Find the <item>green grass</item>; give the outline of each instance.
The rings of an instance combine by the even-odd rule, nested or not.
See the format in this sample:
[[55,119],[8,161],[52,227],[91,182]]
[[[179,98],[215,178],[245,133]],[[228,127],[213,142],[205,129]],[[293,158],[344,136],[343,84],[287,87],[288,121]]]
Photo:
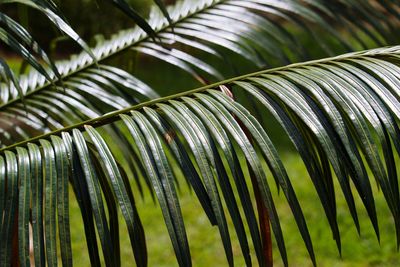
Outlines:
[[[395,232],[391,216],[381,193],[376,191],[376,202],[381,234],[381,245],[379,245],[365,211],[361,208],[361,202],[357,198],[361,228],[361,238],[358,235],[343,198],[337,187],[338,215],[339,226],[342,237],[342,258],[340,258],[330,231],[328,224],[317,196],[302,162],[295,153],[288,152],[282,156],[302,207],[308,224],[319,266],[400,266],[400,257],[396,249]],[[194,266],[227,266],[222,245],[216,227],[211,226],[201,209],[195,196],[190,194],[182,181],[182,191],[179,196],[188,236]],[[142,200],[137,198],[137,205],[145,229],[149,255],[149,266],[177,266],[174,254],[159,207],[153,203],[149,194]],[[312,266],[306,250],[290,210],[283,195],[278,195],[275,191],[274,196],[284,233],[290,266]],[[82,222],[79,217],[79,209],[74,201],[71,206],[73,252],[75,266],[90,266],[87,254]],[[132,266],[134,262],[129,240],[125,226],[121,224],[120,234],[122,262],[123,266]],[[235,266],[245,266],[237,239],[231,221],[229,223],[235,260]],[[274,245],[274,261],[277,266],[282,266],[282,262],[275,244]],[[254,256],[254,250],[252,249],[253,262],[256,263]]]

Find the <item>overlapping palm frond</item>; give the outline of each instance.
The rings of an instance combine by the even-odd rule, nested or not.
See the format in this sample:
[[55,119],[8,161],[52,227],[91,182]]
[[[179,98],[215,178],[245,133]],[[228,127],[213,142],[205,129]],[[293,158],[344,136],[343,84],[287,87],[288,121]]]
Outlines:
[[[26,29],[13,19],[0,11],[0,40],[20,55],[37,71],[46,78],[47,82],[52,82],[54,79],[61,80],[61,77],[54,63]],[[84,49],[85,53],[92,57],[93,61],[97,62],[89,47],[71,27],[65,19],[62,13],[53,1],[45,0],[3,0],[0,4],[13,4],[17,3],[37,10],[44,14],[54,25],[58,29],[76,42]],[[144,17],[138,13],[124,0],[108,0],[128,16],[141,28],[152,37],[156,34]],[[20,89],[19,83],[15,76],[5,62],[1,62],[2,68],[0,68],[1,74],[3,78],[3,82],[12,82],[17,89]],[[171,21],[163,1],[155,1],[155,2],[169,22]],[[48,65],[42,65],[36,56],[37,56]]]
[[[0,131],[1,138],[3,145],[11,144],[19,140],[23,140],[30,136],[40,133],[47,132],[91,118],[95,118],[111,110],[120,109],[145,100],[157,98],[158,94],[145,84],[126,72],[114,67],[102,65],[98,65],[98,67],[85,72],[82,72],[75,77],[64,82],[62,86],[55,86],[53,90],[44,90],[38,94],[31,95],[29,94],[25,95],[25,102],[17,102],[18,100],[8,102],[9,107],[5,108],[0,117],[2,127]],[[2,97],[12,99],[14,95],[10,95],[5,89],[2,93]]]
[[[355,32],[353,41],[357,44],[363,46],[365,41],[371,40],[378,44],[394,42],[395,35],[393,29],[398,21],[396,14],[390,7],[397,6],[397,2],[379,1],[374,5],[359,2],[293,1],[284,2],[274,1],[180,1],[168,10],[173,24],[168,24],[160,9],[154,9],[148,22],[154,30],[158,41],[154,42],[147,34],[138,27],[131,30],[122,31],[110,40],[101,43],[92,50],[100,68],[96,68],[96,62],[89,54],[83,53],[67,61],[57,63],[57,69],[64,82],[49,83],[47,80],[57,80],[56,74],[50,74],[50,79],[38,72],[32,71],[26,76],[21,77],[19,87],[12,84],[0,84],[2,105],[0,105],[2,131],[0,141],[6,145],[37,133],[68,125],[80,119],[88,119],[135,103],[125,91],[126,85],[118,82],[121,75],[130,81],[129,88],[141,92],[151,90],[131,75],[114,67],[107,66],[107,61],[133,49],[176,65],[204,83],[209,79],[213,81],[221,80],[226,74],[226,68],[219,70],[206,60],[196,56],[199,51],[226,61],[226,50],[233,52],[254,63],[259,67],[267,65],[280,65],[312,56],[313,52],[304,46],[296,33],[298,31],[311,36],[327,53],[339,44],[344,51],[351,50],[353,46],[338,31],[347,28],[350,33]],[[325,40],[317,34],[322,31],[330,32],[333,40]],[[56,103],[58,108],[45,115],[40,108],[47,108]],[[8,118],[13,118],[17,128],[11,126]],[[383,15],[391,16],[391,20],[382,20]],[[157,95],[153,92],[146,97],[153,98]],[[345,11],[338,14],[337,9]],[[20,93],[24,95],[23,104]],[[27,111],[22,111],[24,104]],[[350,20],[356,16],[358,20]],[[364,36],[357,36],[361,32]],[[81,112],[83,106],[87,107]]]
[[[248,225],[259,266],[265,266],[266,258],[263,252],[257,217],[252,204],[252,191],[246,183],[247,172],[254,179],[253,190],[258,190],[269,215],[273,232],[284,263],[288,263],[283,235],[269,185],[275,182],[285,195],[311,258],[315,262],[314,252],[306,221],[278,151],[268,136],[268,126],[264,126],[241,104],[219,90],[229,88],[253,98],[276,118],[301,156],[320,199],[339,251],[341,247],[340,235],[336,211],[336,199],[333,180],[336,176],[358,231],[359,225],[354,198],[357,194],[362,201],[379,240],[379,228],[371,185],[366,169],[370,169],[383,193],[394,220],[398,244],[400,239],[400,201],[395,159],[400,153],[399,125],[400,113],[400,46],[354,53],[267,70],[242,76],[183,93],[143,103],[117,111],[7,147],[0,152],[0,211],[3,215],[0,233],[2,238],[0,264],[7,267],[10,260],[13,223],[18,217],[19,254],[21,263],[29,266],[28,236],[29,212],[32,207],[35,263],[54,262],[57,258],[57,239],[59,239],[63,264],[68,266],[72,263],[68,213],[68,180],[72,183],[74,192],[80,206],[92,265],[99,265],[99,250],[96,240],[97,233],[107,266],[119,265],[119,244],[113,233],[118,233],[116,211],[120,208],[127,225],[137,265],[146,266],[146,249],[144,235],[127,176],[120,159],[137,158],[136,164],[154,192],[160,205],[176,256],[180,266],[191,266],[190,250],[176,192],[175,172],[171,165],[176,163],[193,189],[212,225],[218,226],[229,265],[233,265],[232,248],[224,210],[224,202],[234,225],[247,265],[251,265],[248,239],[243,226]],[[118,148],[126,152],[113,151],[115,138],[110,142],[108,137],[111,127],[114,135],[123,136],[126,143]],[[268,167],[273,177],[266,177],[264,162]]]

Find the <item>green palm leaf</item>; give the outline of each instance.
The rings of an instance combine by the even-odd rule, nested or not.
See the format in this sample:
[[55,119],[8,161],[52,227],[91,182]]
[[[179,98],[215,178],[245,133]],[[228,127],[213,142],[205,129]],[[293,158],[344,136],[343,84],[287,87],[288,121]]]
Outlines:
[[[284,264],[288,265],[285,243],[270,185],[271,181],[275,181],[287,200],[311,258],[315,262],[313,247],[306,221],[278,151],[268,136],[268,125],[264,125],[241,104],[220,91],[221,86],[246,95],[272,114],[290,138],[305,164],[318,194],[339,250],[341,246],[337,220],[335,194],[332,179],[336,176],[357,228],[358,220],[354,199],[356,195],[360,196],[379,239],[379,232],[375,204],[367,169],[371,170],[383,194],[394,219],[398,243],[400,228],[399,190],[394,159],[399,156],[399,93],[398,88],[400,47],[396,46],[353,53],[256,72],[186,92],[142,103],[122,109],[6,147],[1,150],[1,171],[0,190],[5,193],[0,202],[4,219],[0,231],[5,240],[10,240],[13,232],[12,226],[17,200],[20,204],[20,215],[27,210],[26,174],[28,170],[34,173],[31,182],[36,210],[41,204],[46,211],[44,216],[45,228],[44,234],[38,227],[43,221],[31,221],[36,233],[44,235],[46,239],[45,247],[48,265],[57,261],[55,245],[57,238],[65,245],[62,260],[71,261],[68,250],[68,225],[65,192],[65,181],[68,174],[81,208],[92,266],[99,264],[99,252],[95,241],[97,232],[107,267],[120,264],[119,240],[112,234],[118,227],[114,215],[116,205],[120,208],[126,221],[137,265],[146,265],[146,251],[143,231],[130,187],[119,164],[130,154],[118,154],[108,140],[110,136],[129,136],[125,140],[133,149],[129,151],[139,159],[136,163],[143,168],[160,205],[179,265],[191,266],[191,258],[184,224],[176,191],[175,173],[170,165],[176,160],[187,180],[195,189],[200,203],[209,216],[211,223],[218,226],[229,265],[233,265],[230,234],[227,228],[225,209],[222,200],[226,201],[226,209],[234,224],[247,265],[251,265],[246,237],[242,228],[245,223],[256,228],[250,233],[260,265],[264,265],[267,260],[261,251],[262,245],[249,195],[250,189],[243,174],[250,170],[255,175],[257,188],[268,213],[272,227]],[[39,199],[36,188],[42,176],[45,181],[45,199]],[[5,265],[10,261],[11,247],[5,247],[0,259]],[[237,154],[243,154],[249,165],[240,164]],[[18,216],[19,225],[26,225],[26,216]],[[56,212],[64,214],[64,218],[56,224]],[[39,261],[43,246],[34,249]],[[21,262],[27,262],[27,254],[20,253]],[[241,216],[238,207],[244,208],[246,221]],[[37,172],[38,163],[44,166],[41,174]],[[267,177],[264,165],[268,167],[272,177]],[[39,154],[35,142],[43,149]],[[22,241],[20,251],[26,251]],[[56,236],[56,225],[61,235]],[[27,230],[20,227],[21,234]],[[336,175],[332,176],[331,167]],[[233,182],[237,185],[234,191]]]
[[[320,31],[330,32],[342,51],[354,50],[369,39],[378,44],[394,43],[393,34],[397,16],[390,20],[383,20],[383,13],[393,12],[391,7],[398,4],[394,2],[378,2],[380,13],[369,3],[348,2],[302,1],[290,1],[286,4],[275,1],[188,1],[179,2],[168,9],[172,23],[168,23],[160,9],[153,10],[148,21],[159,41],[155,43],[138,27],[120,32],[110,40],[100,43],[92,49],[94,58],[83,52],[67,61],[57,62],[55,73],[48,73],[48,78],[35,71],[31,71],[28,75],[20,78],[19,86],[1,84],[1,102],[0,111],[6,117],[13,116],[19,125],[16,133],[10,135],[11,126],[4,128],[4,135],[0,135],[1,141],[6,145],[23,139],[33,133],[46,132],[90,118],[143,101],[156,98],[157,94],[133,76],[118,68],[107,66],[106,62],[132,49],[168,62],[181,68],[203,83],[207,80],[220,80],[226,75],[226,68],[219,70],[192,52],[188,52],[180,46],[193,48],[197,51],[213,55],[220,59],[224,58],[227,49],[247,59],[258,67],[269,65],[275,66],[312,57],[313,52],[303,47],[296,31],[300,31],[310,36],[326,50],[325,54],[332,54],[333,47],[337,45],[328,40],[316,37]],[[350,33],[363,31],[368,38],[355,38],[355,47],[349,44],[336,27],[346,26]],[[21,95],[27,99],[25,103],[28,115],[21,113]],[[337,9],[345,9],[335,21],[338,25],[331,26],[330,20],[336,17]],[[65,81],[56,86],[47,80],[61,80]],[[50,117],[39,110],[44,109],[51,109]],[[355,15],[358,19],[355,24],[348,23]],[[50,108],[54,103],[62,109]],[[51,6],[50,12],[57,11]],[[122,83],[121,79],[129,80]],[[62,89],[68,93],[61,93]],[[39,5],[50,5],[43,3]]]
[[[46,81],[52,83],[54,78],[61,82],[62,78],[57,67],[26,29],[17,22],[5,14],[0,11],[0,40],[20,55],[35,69],[46,78]],[[14,4],[16,3],[30,7],[37,10],[42,13],[53,23],[55,27],[68,36],[84,49],[85,53],[90,55],[95,65],[97,61],[92,51],[86,43],[70,26],[61,12],[53,1],[33,0],[3,0],[0,4]],[[125,13],[142,29],[152,37],[156,36],[154,31],[144,18],[139,14],[124,0],[111,1]],[[14,88],[18,90],[19,97],[23,100],[23,92],[21,91],[19,82],[9,70],[8,65],[1,63],[0,72],[3,78],[3,82],[10,84],[7,80],[11,80]],[[172,22],[165,5],[162,1],[155,1],[167,20]],[[43,65],[36,57],[35,54],[41,58],[48,65]],[[51,71],[46,70],[50,67]]]

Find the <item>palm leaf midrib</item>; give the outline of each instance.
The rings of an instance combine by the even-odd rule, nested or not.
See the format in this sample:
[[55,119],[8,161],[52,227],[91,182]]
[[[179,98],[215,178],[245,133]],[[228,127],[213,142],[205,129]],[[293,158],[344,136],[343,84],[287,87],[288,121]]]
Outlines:
[[280,71],[307,66],[344,60],[361,58],[371,56],[392,56],[396,54],[400,51],[400,46],[392,46],[394,47],[379,48],[357,52],[349,53],[332,57],[291,64],[275,68],[263,70],[238,76],[201,87],[175,94],[151,100],[129,107],[111,112],[99,117],[91,119],[44,134],[28,139],[0,149],[0,152],[6,151],[22,145],[44,139],[48,137],[75,129],[79,129],[83,130],[85,125],[90,125],[94,127],[98,127],[106,125],[119,120],[119,115],[128,113],[128,112],[142,108],[152,106],[159,103],[205,91],[209,89],[217,88],[222,85],[228,85],[236,81],[244,80],[250,77],[253,77],[265,74],[270,74],[277,73]]
[[[68,78],[97,65],[100,63],[105,61],[124,52],[131,47],[135,46],[152,38],[148,35],[146,35],[133,42],[121,47],[112,52],[108,53],[95,61],[93,60],[89,63],[83,66],[73,70],[63,75],[61,81],[57,79],[56,81],[51,82],[47,82],[43,85],[33,90],[27,92],[24,96],[24,98],[28,98],[33,95],[41,91],[46,89],[51,86],[62,85],[62,80]],[[186,20],[197,14],[201,13],[207,10],[230,0],[221,0],[194,11],[183,17],[178,19],[171,24],[168,24],[155,31],[156,35],[164,32],[169,29],[173,29],[173,27],[181,22]],[[0,105],[0,111],[16,103],[18,103],[22,100],[20,96],[18,96],[5,103]]]

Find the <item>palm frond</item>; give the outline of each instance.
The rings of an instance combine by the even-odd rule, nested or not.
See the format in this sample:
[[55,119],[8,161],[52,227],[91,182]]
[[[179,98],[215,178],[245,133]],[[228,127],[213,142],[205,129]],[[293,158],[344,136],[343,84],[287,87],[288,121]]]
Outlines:
[[[62,261],[68,266],[71,262],[68,215],[68,187],[66,183],[68,177],[79,203],[84,223],[91,263],[99,263],[99,251],[96,241],[96,230],[107,266],[119,265],[119,246],[114,234],[118,223],[113,215],[118,205],[126,222],[136,262],[140,266],[145,266],[147,255],[143,230],[129,183],[123,163],[134,155],[160,205],[179,265],[191,266],[191,255],[176,190],[175,173],[171,164],[176,162],[198,198],[212,225],[218,227],[229,265],[233,265],[232,246],[223,201],[233,222],[247,265],[251,265],[248,240],[244,231],[245,223],[252,229],[251,238],[260,267],[265,265],[266,258],[262,251],[262,244],[249,186],[245,183],[248,170],[255,177],[254,190],[258,190],[268,212],[269,218],[284,264],[288,264],[284,239],[270,185],[274,180],[285,196],[311,258],[315,262],[314,252],[306,221],[277,148],[267,134],[268,126],[264,126],[241,104],[219,90],[222,86],[252,97],[276,118],[301,156],[320,199],[339,251],[341,247],[333,177],[337,178],[358,231],[359,225],[354,197],[358,195],[362,201],[379,240],[379,227],[371,184],[367,169],[370,169],[383,194],[394,219],[398,244],[400,239],[400,214],[399,189],[394,159],[400,155],[399,121],[400,45],[354,53],[272,69],[237,77],[183,93],[142,103],[36,137],[2,149],[0,159],[0,209],[2,216],[0,234],[2,238],[0,260],[1,265],[8,266],[11,253],[10,241],[18,202],[18,236],[27,236],[29,187],[32,195],[32,207],[39,221],[31,220],[37,247],[34,252],[35,262],[44,262],[44,250],[49,264],[57,260],[56,243],[60,239]],[[20,238],[19,253],[21,263],[28,263],[28,238]],[[266,177],[264,163],[269,167],[272,177]],[[243,155],[247,164],[242,164],[238,155]],[[39,218],[41,209],[45,209],[44,218]],[[29,171],[34,174],[30,180],[26,178]],[[238,208],[244,209],[244,219]],[[125,144],[116,148],[115,143]],[[45,231],[39,226],[44,222]],[[60,236],[56,236],[57,224]]]
[[[56,66],[27,30],[17,22],[5,14],[0,11],[0,40],[20,55],[37,71],[46,78],[46,81],[51,83],[54,79],[61,80],[61,77]],[[28,6],[41,12],[53,23],[56,28],[71,38],[82,47],[85,53],[92,57],[93,63],[96,63],[96,59],[91,50],[84,40],[72,29],[61,12],[53,1],[41,0],[30,1],[14,0],[3,0],[0,4],[9,4],[16,3]],[[155,35],[154,31],[144,18],[139,14],[124,0],[109,0],[125,13],[142,29],[152,37]],[[12,77],[10,73],[2,71],[2,75],[8,78],[3,81],[7,82],[10,78],[15,87],[19,88],[18,80]],[[162,1],[154,1],[158,6],[166,18],[171,21],[165,6]],[[38,55],[48,66],[41,64],[34,54]],[[47,70],[49,66],[51,69],[52,73]]]
[[[37,54],[50,66],[56,77],[60,78],[58,71],[54,64],[44,51],[40,47],[30,34],[19,24],[11,18],[4,14],[0,12],[0,39],[18,53],[34,68],[49,81],[51,81],[50,77],[47,70],[42,66],[34,55],[34,53]],[[3,80],[6,84],[10,84],[10,80],[11,80],[16,89],[20,89],[19,81],[12,72],[7,64],[3,62],[2,67],[2,72]],[[23,98],[23,95],[21,91],[19,91],[19,96]]]
[[[98,65],[98,68],[88,70],[63,83],[64,87],[58,86],[51,90],[44,90],[39,94],[25,94],[25,109],[22,103],[17,100],[8,102],[9,107],[2,114],[1,119],[3,123],[1,140],[3,144],[10,144],[25,139],[30,136],[61,128],[65,125],[71,125],[87,119],[97,117],[112,110],[117,110],[145,100],[157,98],[159,95],[153,90],[145,84],[123,70],[114,67],[102,65]],[[14,96],[3,90],[3,97],[11,99]],[[6,134],[16,130],[15,134],[10,135]],[[49,111],[43,113],[43,109]]]
[[[395,3],[378,3],[380,13],[376,12],[376,8],[367,3],[360,5],[353,3],[329,3],[314,1],[290,1],[286,4],[274,1],[233,1],[182,1],[169,8],[172,24],[168,24],[163,14],[158,9],[154,9],[150,16],[149,23],[161,41],[156,43],[150,40],[148,35],[138,27],[130,30],[122,31],[110,40],[100,44],[92,50],[101,69],[96,68],[96,61],[85,52],[69,60],[55,64],[64,83],[49,83],[45,76],[33,70],[28,75],[20,78],[19,85],[7,84],[0,84],[1,98],[0,112],[4,116],[0,119],[3,126],[0,135],[1,142],[7,145],[42,132],[46,132],[90,118],[137,103],[140,99],[132,99],[130,94],[136,91],[150,98],[158,96],[150,88],[126,72],[113,67],[104,67],[105,62],[131,49],[156,57],[179,67],[204,83],[206,74],[211,76],[212,80],[221,80],[227,75],[196,56],[195,51],[201,51],[211,54],[221,59],[226,58],[223,51],[227,49],[253,62],[260,67],[268,63],[263,60],[274,58],[283,64],[299,58],[308,57],[307,53],[312,52],[303,47],[293,27],[312,36],[321,47],[330,48],[330,44],[317,37],[318,32],[323,30],[332,33],[336,41],[341,43],[345,50],[351,49],[349,44],[341,36],[336,28],[342,25],[353,31],[363,32],[378,43],[391,43],[393,35],[385,32],[394,32],[392,24],[397,22],[396,18],[388,21],[378,20],[381,15],[388,12]],[[345,24],[356,14],[362,22],[353,25]],[[336,20],[335,11],[340,8],[347,10],[340,15],[341,19]],[[26,112],[22,111],[21,92],[26,100]],[[126,84],[120,80],[126,78],[129,82],[129,94],[126,90]],[[10,127],[9,118],[13,118],[17,128]],[[42,113],[41,108],[50,109],[49,114]],[[56,74],[50,74],[50,80],[57,80]],[[187,52],[182,46],[196,48]],[[332,20],[339,24],[335,27],[330,25]],[[55,104],[60,108],[51,108]],[[290,51],[283,48],[289,47]]]
[[[24,28],[13,20],[4,14],[0,13],[1,17],[0,21],[2,25],[1,29],[2,35],[1,40],[11,47],[18,53],[28,60],[29,63],[43,74],[45,74],[44,70],[36,60],[36,62],[29,58],[25,53],[30,54],[28,50],[24,51],[26,45],[35,52],[39,53],[45,60],[49,58],[47,56]],[[17,3],[28,6],[39,11],[45,15],[59,30],[63,32],[71,38],[77,43],[95,60],[95,58],[89,47],[71,27],[65,20],[53,1],[39,0],[4,0],[1,4]],[[19,37],[22,42],[20,42],[13,37]],[[57,70],[54,74],[58,74]]]

